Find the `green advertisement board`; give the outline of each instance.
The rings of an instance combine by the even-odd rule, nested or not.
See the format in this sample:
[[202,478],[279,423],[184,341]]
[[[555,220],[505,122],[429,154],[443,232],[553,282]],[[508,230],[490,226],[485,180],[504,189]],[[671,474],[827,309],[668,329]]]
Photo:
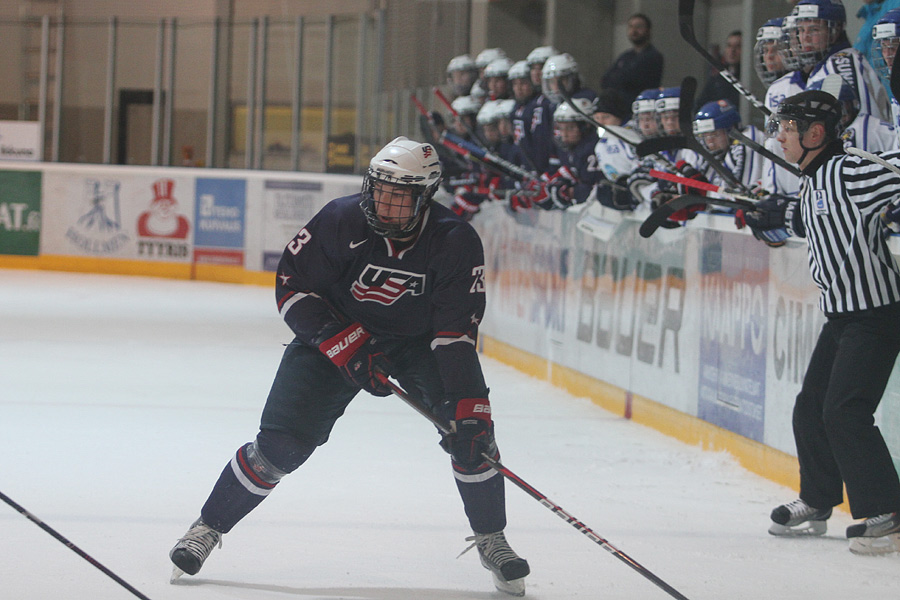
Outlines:
[[38,256],[39,250],[41,215],[41,171],[20,171],[0,170],[0,254]]

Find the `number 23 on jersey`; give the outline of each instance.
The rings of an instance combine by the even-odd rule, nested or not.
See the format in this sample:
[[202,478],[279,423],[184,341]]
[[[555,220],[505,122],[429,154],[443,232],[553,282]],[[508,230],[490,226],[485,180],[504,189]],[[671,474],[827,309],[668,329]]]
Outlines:
[[292,241],[288,243],[287,248],[292,254],[296,256],[305,244],[311,240],[311,235],[306,228],[302,228]]

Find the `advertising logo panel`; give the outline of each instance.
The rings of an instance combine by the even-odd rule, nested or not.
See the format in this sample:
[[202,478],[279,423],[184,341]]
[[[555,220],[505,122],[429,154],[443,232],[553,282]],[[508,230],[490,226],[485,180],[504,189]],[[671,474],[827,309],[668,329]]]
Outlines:
[[41,173],[34,171],[0,171],[0,254],[37,256],[39,252],[41,221]]
[[275,271],[285,246],[324,204],[323,193],[323,183],[319,181],[266,180],[264,184],[265,225],[262,267],[264,271]]
[[197,178],[195,190],[195,218],[196,230],[194,236],[194,262],[201,263],[240,266],[244,265],[244,249],[246,210],[246,180],[232,179]]
[[700,269],[703,319],[700,346],[698,416],[716,425],[757,441],[763,441],[765,409],[768,284],[768,247],[747,236],[706,230],[702,235]]
[[53,254],[174,262],[190,261],[193,232],[193,178],[124,173],[116,170],[99,168],[95,172],[86,169],[49,171],[44,175],[43,211],[54,216],[44,224],[42,236],[42,253]]

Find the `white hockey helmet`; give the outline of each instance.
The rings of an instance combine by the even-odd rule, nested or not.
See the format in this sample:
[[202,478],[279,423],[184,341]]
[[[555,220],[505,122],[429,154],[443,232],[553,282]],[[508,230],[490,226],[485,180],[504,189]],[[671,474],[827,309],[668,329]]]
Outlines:
[[486,101],[488,95],[485,89],[478,83],[472,86],[470,93],[471,99],[477,104],[478,108]]
[[452,58],[447,66],[446,73],[447,83],[452,87],[454,95],[459,96],[468,95],[473,85],[478,77],[478,69],[473,59],[469,55],[465,54]]
[[546,79],[554,77],[559,77],[567,75],[578,74],[578,67],[577,63],[572,55],[568,53],[563,53],[552,56],[545,61],[543,68],[543,78]]
[[593,111],[593,107],[591,101],[585,98],[573,98],[572,101],[579,110],[577,111],[566,101],[557,106],[553,114],[553,118],[554,122],[584,122],[584,118],[578,111],[583,114],[590,116]]
[[451,106],[455,112],[461,116],[468,115],[476,115],[481,108],[481,103],[477,99],[470,95],[468,96],[461,96],[455,99],[451,102]]
[[530,68],[527,62],[523,60],[514,63],[510,66],[506,77],[511,81],[514,79],[530,79]]
[[503,118],[510,118],[515,108],[516,102],[514,99],[504,99],[500,100],[497,100],[497,110],[499,114],[498,119]]
[[[434,147],[429,144],[416,142],[401,135],[383,147],[371,160],[363,182],[360,200],[360,206],[370,227],[379,235],[395,239],[406,239],[415,234],[425,212],[431,202],[441,180],[441,165]],[[412,203],[408,194],[396,190],[410,190]]]
[[556,104],[560,104],[564,101],[564,97],[559,88],[564,87],[569,94],[577,90],[580,85],[578,78],[578,66],[571,54],[565,53],[552,56],[544,63],[542,73],[542,91],[544,95]]
[[544,64],[546,60],[552,56],[560,54],[553,46],[541,46],[533,49],[527,56],[525,60],[529,67],[536,64]]
[[476,65],[480,70],[486,67],[493,61],[500,58],[508,58],[504,50],[500,48],[489,48],[484,50],[483,50],[476,56],[475,61]]
[[492,60],[485,68],[483,74],[483,78],[496,77],[500,77],[507,78],[509,70],[513,64],[511,60],[505,57]]
[[477,70],[477,66],[474,60],[467,54],[463,54],[455,57],[450,60],[447,66],[446,71],[448,74],[456,71],[472,71]]
[[499,119],[498,100],[488,101],[482,106],[477,115],[476,122],[477,120],[478,125],[488,125],[495,122]]

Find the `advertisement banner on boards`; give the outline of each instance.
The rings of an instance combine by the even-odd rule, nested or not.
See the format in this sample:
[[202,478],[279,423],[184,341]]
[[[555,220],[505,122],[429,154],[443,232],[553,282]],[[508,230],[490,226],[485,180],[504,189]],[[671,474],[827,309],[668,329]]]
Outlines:
[[246,181],[240,179],[197,178],[195,190],[195,210],[194,261],[198,263],[240,266],[244,265],[244,253],[246,202]]
[[702,234],[700,270],[703,320],[700,342],[698,401],[698,416],[714,424],[757,441],[763,441],[765,404],[769,277],[768,248],[749,236],[705,230]]
[[190,262],[192,253],[194,201],[194,177],[124,174],[117,171],[99,169],[94,174],[80,169],[72,172],[54,171],[45,173],[44,198],[45,211],[52,212],[55,218],[48,222],[42,238],[42,253],[171,262]]
[[42,176],[40,171],[5,171],[0,171],[0,254],[35,256],[39,254],[41,223],[41,186]]
[[35,121],[8,121],[0,120],[0,160],[21,161],[41,161],[43,156],[43,148],[40,124]]

